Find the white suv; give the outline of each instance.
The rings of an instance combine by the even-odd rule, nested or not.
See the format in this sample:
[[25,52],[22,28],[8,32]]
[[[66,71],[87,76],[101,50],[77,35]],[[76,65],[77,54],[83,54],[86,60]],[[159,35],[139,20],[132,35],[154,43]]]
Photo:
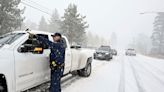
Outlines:
[[136,51],[133,49],[127,49],[125,53],[125,55],[132,56],[136,56]]

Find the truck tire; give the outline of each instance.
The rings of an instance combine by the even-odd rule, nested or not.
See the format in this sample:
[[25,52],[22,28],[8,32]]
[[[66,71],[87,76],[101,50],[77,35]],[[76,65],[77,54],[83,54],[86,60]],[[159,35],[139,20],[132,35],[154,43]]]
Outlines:
[[0,87],[0,92],[4,92],[4,88],[1,84]]
[[5,77],[4,75],[0,75],[0,92],[7,92],[7,87]]
[[[91,62],[89,62],[84,69],[83,69],[77,71],[79,76],[85,77],[89,77],[91,74],[92,70],[92,66]],[[91,60],[93,59],[88,59]]]

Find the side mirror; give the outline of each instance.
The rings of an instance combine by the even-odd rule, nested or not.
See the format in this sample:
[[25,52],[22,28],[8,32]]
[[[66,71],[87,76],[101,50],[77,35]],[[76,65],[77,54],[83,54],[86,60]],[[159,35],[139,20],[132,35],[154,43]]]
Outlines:
[[43,49],[42,47],[35,47],[33,51],[33,53],[40,54],[42,54],[44,50]]
[[74,49],[80,49],[82,47],[79,45],[72,45],[71,48]]
[[43,52],[43,48],[41,47],[33,47],[30,45],[31,46],[25,45],[23,45],[19,47],[18,52],[24,53],[31,52],[35,54],[42,54]]

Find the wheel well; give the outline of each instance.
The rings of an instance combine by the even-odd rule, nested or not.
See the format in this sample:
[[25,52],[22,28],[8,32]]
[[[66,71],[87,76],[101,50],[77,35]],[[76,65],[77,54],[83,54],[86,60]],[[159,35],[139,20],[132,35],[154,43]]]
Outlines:
[[3,87],[4,91],[5,92],[7,92],[7,84],[5,76],[6,75],[0,74],[0,85]]
[[86,64],[85,62],[83,69],[82,67],[83,70],[89,63],[92,63],[92,57],[89,57],[84,60],[86,60]]
[[[89,57],[87,60],[87,64],[92,63],[92,57]],[[91,59],[91,60],[90,61],[90,59]]]

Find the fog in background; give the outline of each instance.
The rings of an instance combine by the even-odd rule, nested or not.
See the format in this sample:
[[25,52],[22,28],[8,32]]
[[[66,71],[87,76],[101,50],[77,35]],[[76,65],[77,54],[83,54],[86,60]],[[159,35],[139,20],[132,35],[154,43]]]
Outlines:
[[[140,13],[144,12],[157,11],[164,11],[163,0],[31,0],[47,8],[47,12],[51,13],[55,8],[57,9],[61,17],[64,13],[64,9],[66,9],[70,3],[75,3],[78,7],[79,12],[83,15],[86,15],[86,20],[90,26],[87,31],[88,31],[94,34],[97,34],[106,38],[106,39],[110,39],[112,32],[116,33],[117,37],[117,43],[118,47],[127,47],[129,43],[133,42],[134,37],[135,37],[140,33],[142,33],[150,37],[153,29],[153,24],[156,14],[147,14],[141,15]],[[24,16],[26,17],[25,21],[29,20],[38,24],[41,18],[41,15],[45,17],[48,22],[50,17],[50,16],[34,9],[27,6],[26,5],[26,10]],[[25,6],[22,3],[21,6]]]

